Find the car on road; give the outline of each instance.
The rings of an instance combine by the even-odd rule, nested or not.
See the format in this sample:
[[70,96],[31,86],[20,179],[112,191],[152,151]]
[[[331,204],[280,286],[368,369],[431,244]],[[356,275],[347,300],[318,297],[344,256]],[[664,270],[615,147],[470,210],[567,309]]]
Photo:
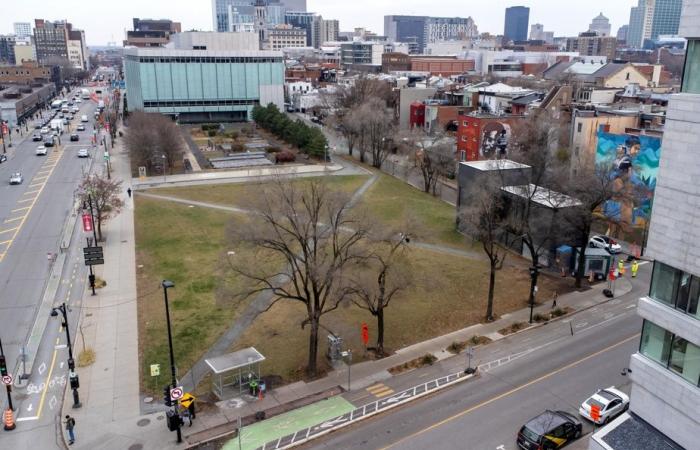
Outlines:
[[77,156],[80,158],[85,158],[89,157],[89,154],[87,149],[80,149],[78,152]]
[[52,135],[44,140],[44,144],[42,144],[46,147],[53,147],[54,145],[54,139],[55,139]]
[[36,141],[41,141],[42,139],[41,133],[34,133],[32,136],[32,141],[38,142]]
[[0,163],[7,161],[7,156],[4,154],[0,154]]
[[9,182],[10,185],[15,185],[20,184],[23,182],[23,178],[20,172],[16,172],[16,173],[11,174]]
[[[613,419],[628,409],[630,400],[629,396],[612,386],[607,388],[599,390],[580,405],[579,412],[580,415],[598,425],[606,424]],[[594,419],[592,413],[593,407],[598,409],[597,419]]]
[[78,130],[76,131],[85,131],[85,126],[81,124],[79,125],[78,125],[76,129]]
[[46,146],[42,145],[38,146],[35,152],[35,154],[39,156],[43,156],[47,155],[47,150]]
[[522,426],[517,436],[517,444],[520,449],[525,450],[546,450],[559,448],[580,437],[582,433],[582,423],[574,416],[564,411],[553,411],[547,410],[539,415],[529,420],[526,424]]
[[88,122],[88,118],[87,115],[82,115],[81,118],[81,122],[85,123]]
[[612,254],[621,253],[621,246],[613,239],[607,236],[603,235],[596,235],[591,237],[589,241],[589,247],[594,248],[601,248],[607,250]]
[[41,128],[40,133],[43,134],[48,134],[50,130],[49,129],[49,128],[45,126]]
[[79,141],[79,135],[76,133],[72,133],[70,136],[70,141]]

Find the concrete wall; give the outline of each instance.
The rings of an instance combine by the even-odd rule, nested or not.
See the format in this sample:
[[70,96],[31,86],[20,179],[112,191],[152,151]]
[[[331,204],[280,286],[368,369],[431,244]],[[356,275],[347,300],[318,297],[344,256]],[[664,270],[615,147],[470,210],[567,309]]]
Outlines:
[[406,130],[409,128],[410,106],[412,102],[432,98],[437,91],[437,88],[404,88],[399,90],[399,126],[401,130]]
[[663,156],[660,163],[646,254],[676,268],[700,276],[700,228],[697,223],[700,216],[700,183],[700,164],[697,158],[697,144],[700,140],[700,94],[675,94],[668,105],[662,149]]
[[630,410],[685,448],[697,448],[697,433],[700,428],[700,417],[697,412],[700,404],[700,389],[691,385],[679,376],[666,369],[659,364],[639,354],[633,354],[630,363],[632,385]]
[[678,34],[683,37],[688,38],[700,38],[700,0],[684,0]]
[[[638,311],[637,311],[640,316],[673,333],[680,336],[696,345],[700,346],[700,321],[689,315],[682,313],[648,297],[639,298]],[[700,395],[700,389],[698,391]]]

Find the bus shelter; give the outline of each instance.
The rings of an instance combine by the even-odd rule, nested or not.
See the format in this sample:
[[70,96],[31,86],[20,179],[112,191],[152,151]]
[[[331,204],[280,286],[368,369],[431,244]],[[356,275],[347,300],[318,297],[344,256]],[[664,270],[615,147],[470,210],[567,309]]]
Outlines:
[[260,364],[266,358],[252,346],[241,350],[213,358],[205,359],[206,363],[213,372],[212,382],[213,386],[212,390],[219,400],[226,398],[226,391],[230,391],[229,395],[240,395],[247,391],[252,382],[256,387],[260,379]]

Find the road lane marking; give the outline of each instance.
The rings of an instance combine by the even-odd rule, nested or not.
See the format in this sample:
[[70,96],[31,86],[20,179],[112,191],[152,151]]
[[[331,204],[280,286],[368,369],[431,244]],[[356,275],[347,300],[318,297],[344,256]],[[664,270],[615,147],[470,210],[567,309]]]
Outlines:
[[546,374],[489,399],[462,411],[425,428],[402,438],[393,443],[379,449],[384,450],[397,446],[399,444],[415,438],[420,435],[437,428],[474,411],[501,399],[509,396],[526,388],[576,366],[624,344],[639,337],[641,333],[637,333],[605,348],[595,352]]
[[373,395],[379,398],[387,396],[394,393],[394,390],[385,385],[381,383],[379,383],[369,387],[365,389]]
[[23,208],[14,209],[10,212],[17,212],[29,209],[32,207],[21,207]]
[[16,227],[14,228],[13,228],[5,230],[0,231],[0,234],[2,234],[13,231],[18,229],[20,227]]
[[[42,392],[37,412],[37,417],[38,419],[41,415],[47,391],[48,391],[48,383],[46,383]],[[51,379],[52,371],[53,371],[57,355],[57,350],[54,350],[51,365],[48,373],[47,380]]]
[[19,217],[8,219],[7,219],[3,222],[6,223],[12,222],[17,220],[21,220],[23,217],[24,216],[19,216]]
[[38,190],[28,191],[25,192],[21,195],[26,195],[33,194],[39,192],[40,192],[41,189],[36,189]]
[[31,202],[36,200],[36,197],[32,198],[31,198],[19,200],[18,199],[17,203],[22,203]]

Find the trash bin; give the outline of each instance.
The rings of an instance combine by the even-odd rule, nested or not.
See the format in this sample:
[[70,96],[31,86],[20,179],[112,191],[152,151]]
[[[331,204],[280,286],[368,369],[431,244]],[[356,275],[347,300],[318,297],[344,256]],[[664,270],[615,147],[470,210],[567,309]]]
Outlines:
[[258,392],[258,388],[259,388],[257,380],[253,380],[249,382],[250,390],[250,395],[253,396],[257,396]]

